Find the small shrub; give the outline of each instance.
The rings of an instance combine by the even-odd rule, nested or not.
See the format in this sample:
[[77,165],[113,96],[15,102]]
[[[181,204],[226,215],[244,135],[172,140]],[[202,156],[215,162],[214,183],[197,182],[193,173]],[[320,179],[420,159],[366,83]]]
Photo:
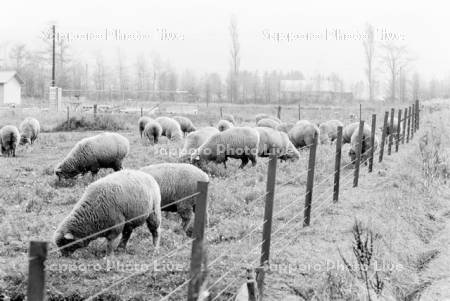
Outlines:
[[53,130],[54,132],[63,131],[83,130],[87,131],[98,130],[103,130],[114,131],[131,129],[127,122],[119,117],[110,115],[100,115],[95,117],[93,116],[74,116],[69,119],[69,122],[66,120],[56,125]]

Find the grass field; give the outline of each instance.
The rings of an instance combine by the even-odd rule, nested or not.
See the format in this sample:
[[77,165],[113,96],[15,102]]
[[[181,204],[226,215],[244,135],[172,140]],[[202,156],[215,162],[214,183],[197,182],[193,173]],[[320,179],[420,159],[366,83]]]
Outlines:
[[[436,266],[430,271],[427,265],[434,260],[445,260],[445,243],[435,244],[435,239],[440,239],[450,217],[449,186],[443,182],[449,174],[437,172],[432,179],[423,172],[423,152],[419,150],[418,139],[435,127],[439,128],[442,141],[439,151],[448,154],[450,121],[448,117],[450,107],[439,108],[422,116],[422,128],[411,143],[400,147],[400,151],[389,156],[380,164],[376,161],[373,173],[369,174],[366,167],[362,168],[359,188],[351,188],[352,168],[343,168],[340,201],[336,205],[331,202],[332,175],[334,166],[334,146],[318,146],[311,228],[302,227],[308,151],[304,151],[297,163],[279,163],[277,169],[274,229],[271,254],[272,266],[266,277],[265,300],[363,300],[367,294],[363,282],[347,270],[339,253],[353,264],[352,229],[356,218],[374,234],[374,260],[378,263],[384,284],[382,299],[400,299],[415,298],[432,287],[436,280],[450,276]],[[21,147],[16,158],[0,158],[0,293],[20,301],[26,291],[28,245],[30,240],[52,241],[54,229],[68,213],[90,183],[112,171],[103,169],[96,178],[86,175],[77,179],[58,182],[52,169],[80,139],[94,135],[95,131],[51,131],[66,115],[36,114],[46,130],[32,147]],[[160,254],[154,255],[150,234],[144,226],[136,230],[130,240],[127,252],[104,259],[105,243],[101,240],[91,243],[88,248],[75,252],[71,258],[62,258],[51,242],[47,264],[47,293],[54,301],[69,296],[68,300],[90,297],[137,270],[148,268],[152,270],[133,277],[108,290],[100,299],[105,300],[131,299],[158,300],[187,280],[190,260],[190,239],[183,234],[177,214],[164,215]],[[221,166],[209,166],[212,178],[209,189],[210,223],[207,231],[209,263],[214,262],[209,271],[209,285],[212,296],[226,289],[217,300],[229,300],[244,281],[245,267],[256,266],[259,260],[264,201],[267,159],[259,159],[257,166],[238,170],[239,162],[231,162],[226,170]],[[160,144],[153,146],[142,143],[135,126],[138,116],[125,116],[119,132],[130,140],[132,150],[124,163],[125,168],[137,168],[158,162],[176,162],[175,150],[182,147],[182,142],[170,142],[163,138]],[[336,118],[348,123],[349,113],[358,113],[359,108],[314,108],[302,108],[302,117],[316,121]],[[254,124],[253,117],[258,112],[276,112],[272,107],[231,106],[224,108],[224,112],[234,114],[239,124]],[[201,126],[215,124],[218,119],[218,107],[202,107],[198,116],[192,116],[194,123]],[[0,117],[0,124],[19,124],[23,113]],[[296,107],[283,108],[282,118],[294,122],[298,115]],[[368,122],[370,114],[377,112],[380,125],[383,107],[374,107],[363,110],[363,116]],[[183,300],[186,293],[186,285],[171,296],[169,300]],[[344,147],[342,167],[348,164],[348,145]],[[258,225],[257,230],[248,235]]]

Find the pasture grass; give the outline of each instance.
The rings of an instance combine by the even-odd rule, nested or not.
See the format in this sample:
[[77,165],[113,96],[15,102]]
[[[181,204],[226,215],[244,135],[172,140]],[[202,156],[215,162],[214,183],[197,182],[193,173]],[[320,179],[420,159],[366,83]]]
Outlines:
[[[400,151],[389,156],[381,163],[375,162],[374,172],[369,174],[366,167],[362,167],[359,188],[352,188],[352,168],[348,165],[341,173],[341,191],[339,203],[331,202],[334,161],[334,145],[320,145],[318,149],[315,184],[312,207],[312,225],[306,229],[302,226],[308,152],[302,151],[300,161],[293,163],[278,163],[272,240],[271,267],[266,275],[265,300],[283,300],[289,298],[312,300],[343,299],[348,300],[363,300],[367,295],[365,283],[349,271],[342,261],[343,256],[352,265],[356,264],[352,250],[354,225],[356,220],[373,234],[373,259],[383,270],[379,273],[385,284],[381,293],[383,298],[404,299],[427,286],[421,276],[437,255],[435,246],[429,246],[450,217],[450,206],[445,196],[449,191],[448,186],[441,185],[446,179],[442,173],[430,185],[423,173],[423,161],[418,142],[420,137],[439,122],[446,128],[450,128],[447,111],[434,110],[430,116],[424,116],[423,127],[410,144],[400,147]],[[137,263],[139,268],[149,267],[153,270],[133,277],[108,291],[100,300],[156,300],[168,294],[189,277],[190,239],[183,233],[178,216],[171,213],[163,214],[161,247],[158,255],[154,254],[150,232],[144,227],[137,228],[131,238],[126,252],[105,259],[105,245],[103,240],[94,241],[86,248],[78,251],[70,258],[60,257],[52,240],[53,232],[61,221],[70,211],[90,183],[112,172],[104,169],[94,178],[89,174],[76,179],[59,182],[53,174],[53,168],[70,150],[77,141],[97,133],[88,129],[81,131],[43,132],[34,146],[19,149],[17,158],[0,157],[0,294],[19,300],[26,293],[27,257],[29,240],[44,240],[50,242],[47,263],[47,290],[50,300],[79,300],[95,294],[112,283],[132,274]],[[223,279],[209,290],[213,296],[224,289],[224,295],[217,300],[228,300],[244,281],[247,266],[257,266],[259,259],[263,215],[267,160],[259,158],[256,166],[238,170],[239,162],[231,160],[225,170],[222,165],[209,164],[204,168],[212,175],[209,190],[209,227],[206,232],[209,263],[215,262],[209,270],[209,286],[232,269]],[[174,151],[182,148],[182,141],[174,142],[162,138],[160,144],[150,145],[141,140],[132,119],[137,122],[137,116],[126,116],[123,121],[126,126],[118,131],[130,140],[131,152],[124,162],[124,167],[136,169],[149,164],[179,161]],[[336,118],[348,121],[345,116],[351,108],[336,111],[305,108],[305,116],[310,112],[313,119],[322,120]],[[243,105],[238,112],[232,106],[224,108],[224,113],[233,113],[239,124],[254,124],[253,116],[257,109]],[[217,107],[209,107],[191,118],[197,126],[213,125],[218,120]],[[49,130],[64,121],[64,117],[50,117],[43,122]],[[171,300],[185,299],[185,287],[172,296]],[[450,143],[443,137],[440,151],[447,154]],[[349,163],[347,144],[343,150],[343,167]],[[1,120],[18,124],[23,115]],[[295,120],[295,106],[292,111],[286,120]],[[160,260],[178,247],[179,252]],[[265,106],[259,113],[274,110]]]

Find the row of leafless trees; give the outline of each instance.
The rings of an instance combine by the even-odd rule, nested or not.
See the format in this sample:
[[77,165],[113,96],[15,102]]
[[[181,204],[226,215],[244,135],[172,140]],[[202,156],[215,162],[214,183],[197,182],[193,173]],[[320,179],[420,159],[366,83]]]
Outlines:
[[[326,91],[337,93],[351,91],[357,100],[366,99],[373,101],[383,98],[392,101],[403,101],[416,97],[424,98],[450,95],[450,80],[432,80],[424,83],[418,73],[413,71],[412,58],[406,47],[394,42],[379,43],[375,38],[373,25],[366,25],[367,40],[363,42],[366,65],[365,71],[366,79],[353,83],[347,83],[336,73],[311,75],[307,81],[300,70],[294,70],[289,72],[273,71],[262,72],[241,70],[241,48],[237,18],[232,17],[229,24],[230,44],[230,52],[229,56],[230,66],[228,74],[224,78],[218,73],[207,73],[200,76],[191,70],[180,72],[156,53],[149,55],[141,54],[134,58],[127,58],[121,48],[117,49],[114,59],[114,64],[109,63],[101,52],[95,53],[93,62],[88,63],[77,57],[63,40],[57,41],[56,54],[57,85],[67,90],[79,91],[81,95],[85,91],[106,91],[135,92],[132,97],[146,99],[156,91],[186,91],[194,101],[219,102],[227,101],[237,103],[273,103],[285,101],[281,86],[282,80],[303,80],[308,83],[301,88],[307,91]],[[40,49],[32,49],[21,43],[14,45],[9,51],[7,62],[0,61],[0,69],[16,69],[25,80],[24,95],[35,97],[44,97],[50,83],[51,65],[51,41],[45,38]]]

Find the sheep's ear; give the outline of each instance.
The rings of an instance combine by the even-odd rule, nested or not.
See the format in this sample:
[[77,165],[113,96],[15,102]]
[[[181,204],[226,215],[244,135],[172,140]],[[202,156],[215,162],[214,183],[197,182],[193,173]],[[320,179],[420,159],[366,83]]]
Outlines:
[[65,233],[64,238],[68,240],[72,240],[75,239],[72,233],[68,232],[69,233]]

